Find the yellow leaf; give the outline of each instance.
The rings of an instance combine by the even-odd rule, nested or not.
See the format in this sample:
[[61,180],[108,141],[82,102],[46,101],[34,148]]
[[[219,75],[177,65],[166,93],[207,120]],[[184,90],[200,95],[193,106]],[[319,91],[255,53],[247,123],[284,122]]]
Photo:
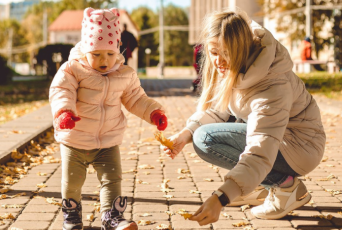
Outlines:
[[174,149],[173,142],[168,139],[164,137],[163,132],[158,131],[157,130],[154,134],[156,140],[160,142],[163,145],[167,147],[171,150],[173,150]]
[[187,213],[182,213],[184,214],[179,214],[184,217],[185,221],[186,220],[192,217],[194,215]]
[[142,165],[138,166],[139,169],[154,169],[155,167],[151,165],[147,164]]
[[177,171],[178,174],[183,174],[190,173],[190,170],[183,169],[179,168]]
[[46,176],[47,174],[48,173],[44,173],[38,172],[37,175],[40,176]]
[[240,227],[249,225],[250,224],[242,221],[240,222],[231,224],[235,227]]
[[251,207],[247,204],[248,205],[245,205],[241,206],[241,211],[245,211],[247,209]]
[[58,201],[53,198],[55,197],[50,197],[52,198],[46,198],[46,201],[47,203],[59,206],[62,206],[62,204],[58,202]]
[[210,178],[204,178],[204,181],[213,182],[214,180]]
[[144,226],[151,225],[155,223],[154,221],[146,220],[139,220],[138,223],[139,226]]
[[169,199],[174,198],[174,196],[172,195],[163,195],[164,198]]
[[88,214],[87,216],[87,220],[91,222],[94,220],[94,215],[92,214]]
[[43,188],[47,187],[47,185],[43,183],[35,185],[39,188]]
[[166,224],[161,224],[156,227],[158,230],[172,230],[171,226]]
[[148,217],[153,215],[149,213],[143,213],[145,214],[140,214],[139,217]]

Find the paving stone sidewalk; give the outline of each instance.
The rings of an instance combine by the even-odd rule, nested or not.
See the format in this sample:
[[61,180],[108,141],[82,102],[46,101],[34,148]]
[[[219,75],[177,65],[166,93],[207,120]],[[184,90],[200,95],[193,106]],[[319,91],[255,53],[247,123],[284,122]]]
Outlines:
[[[327,134],[327,141],[325,155],[320,165],[311,173],[302,178],[313,196],[312,202],[279,220],[263,220],[255,219],[250,213],[250,208],[242,211],[240,207],[227,207],[223,211],[219,221],[213,224],[205,226],[200,226],[195,222],[190,221],[177,214],[170,217],[165,211],[178,212],[181,208],[192,213],[223,183],[223,177],[228,170],[216,168],[203,161],[196,155],[192,145],[187,145],[182,153],[172,160],[161,153],[158,145],[151,144],[150,140],[157,129],[131,114],[125,113],[128,118],[128,125],[121,148],[121,154],[123,170],[123,178],[122,187],[123,195],[129,196],[129,204],[125,216],[136,221],[147,220],[155,222],[153,225],[139,226],[139,229],[155,229],[162,224],[170,225],[175,230],[188,229],[244,229],[244,227],[233,227],[234,223],[245,222],[250,228],[245,229],[258,229],[267,230],[271,229],[284,230],[298,229],[307,230],[342,230],[342,150],[342,116],[330,109],[333,114],[322,111],[322,117]],[[60,164],[42,164],[30,170],[28,174],[17,183],[12,186],[11,195],[26,192],[26,196],[0,200],[0,214],[11,213],[17,218],[12,221],[5,221],[6,225],[0,227],[0,229],[32,229],[39,230],[46,229],[53,230],[62,229],[63,216],[59,206],[47,204],[44,198],[32,198],[36,195],[33,191],[41,191],[38,196],[45,197],[54,197],[60,201],[61,197],[60,192],[61,170]],[[189,90],[191,80],[143,80],[142,84],[148,94],[165,106],[169,120],[168,130],[164,132],[165,136],[170,136],[183,128],[187,118],[195,111],[196,96]],[[83,196],[83,218],[86,229],[100,229],[101,223],[99,214],[94,211],[94,201],[91,197],[96,195],[99,183],[95,173],[88,173],[86,181],[82,190]],[[168,185],[173,188],[173,192],[161,192],[161,185],[164,179],[169,179]],[[182,174],[178,173],[179,169],[188,170],[192,176],[185,179],[178,179]],[[14,204],[23,205],[23,208],[2,208],[6,204]],[[86,216],[93,214],[95,218],[93,222],[88,221]],[[35,186],[40,183],[45,183],[47,187],[39,189]],[[329,214],[333,216],[331,220],[320,218]],[[38,176],[36,172],[45,172],[47,176]],[[173,195],[172,199],[166,199],[163,195]],[[200,191],[200,193],[190,193],[189,190]],[[148,217],[143,217],[143,213],[150,213]],[[55,156],[60,158],[60,153],[56,151]],[[205,181],[209,177],[213,182]],[[342,106],[341,103],[333,106]]]

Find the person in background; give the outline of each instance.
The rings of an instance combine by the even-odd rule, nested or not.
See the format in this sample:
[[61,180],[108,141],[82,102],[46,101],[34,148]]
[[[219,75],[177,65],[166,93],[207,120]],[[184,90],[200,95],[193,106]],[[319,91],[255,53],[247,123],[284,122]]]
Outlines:
[[[312,50],[311,39],[309,37],[305,37],[305,39],[301,42],[300,51],[300,57],[302,61],[308,61],[313,60],[312,55]],[[320,66],[322,65],[317,64],[313,64],[313,67],[318,71],[324,71],[324,69]]]
[[120,53],[124,56],[125,60],[124,64],[127,65],[128,60],[132,57],[132,54],[134,50],[138,45],[138,43],[136,39],[133,34],[128,31],[127,30],[127,24],[124,24],[123,27],[124,28],[121,34],[122,42],[121,46],[120,47]]

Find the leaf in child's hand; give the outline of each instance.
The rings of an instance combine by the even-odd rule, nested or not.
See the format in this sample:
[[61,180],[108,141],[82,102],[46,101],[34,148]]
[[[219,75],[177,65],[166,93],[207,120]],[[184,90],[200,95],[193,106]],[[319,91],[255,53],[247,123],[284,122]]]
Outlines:
[[174,149],[173,144],[173,142],[168,139],[164,137],[163,132],[158,131],[157,130],[154,134],[156,140],[160,142],[163,145],[167,147],[171,150],[173,150]]

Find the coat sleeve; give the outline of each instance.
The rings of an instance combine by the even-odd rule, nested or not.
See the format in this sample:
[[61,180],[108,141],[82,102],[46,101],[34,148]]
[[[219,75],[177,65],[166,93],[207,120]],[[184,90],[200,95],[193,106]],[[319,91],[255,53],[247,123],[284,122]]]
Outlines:
[[71,68],[71,62],[65,62],[60,68],[56,74],[51,84],[49,92],[49,99],[51,106],[53,116],[54,120],[62,111],[67,110],[72,112],[77,116],[76,106],[77,96],[78,82]]
[[217,123],[224,122],[228,121],[228,120],[230,116],[230,112],[227,110],[223,112],[220,112],[216,110],[212,109],[209,109],[205,111],[198,111],[193,114],[187,121],[186,129],[187,129],[193,134],[197,128],[198,128],[203,125],[213,123]]
[[153,111],[158,109],[163,110],[162,106],[156,101],[151,98],[149,98],[146,94],[144,90],[141,86],[140,81],[135,71],[132,73],[132,77],[128,86],[124,91],[121,99],[123,104],[128,111],[139,117],[147,122],[151,124],[153,124],[150,118],[150,115]]
[[289,114],[292,104],[292,89],[290,83],[288,82],[282,84],[274,85],[262,92],[253,96],[247,104],[251,107],[251,112],[248,117],[247,126],[246,146],[244,151],[241,155],[238,163],[225,177],[225,183],[220,187],[229,197],[231,201],[238,196],[243,196],[248,194],[254,190],[265,178],[271,170],[273,166],[288,123],[290,115]]

